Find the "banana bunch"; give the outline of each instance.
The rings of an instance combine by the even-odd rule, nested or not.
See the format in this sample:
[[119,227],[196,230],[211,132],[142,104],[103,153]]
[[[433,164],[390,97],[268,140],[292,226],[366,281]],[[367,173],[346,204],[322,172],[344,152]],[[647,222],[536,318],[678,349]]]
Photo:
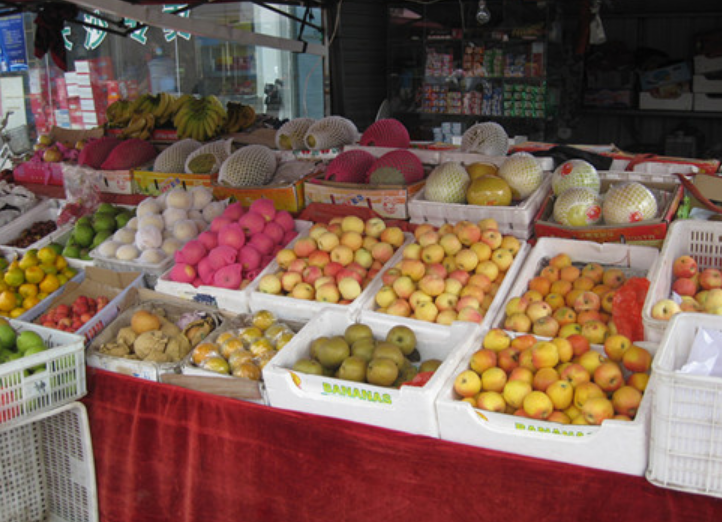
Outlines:
[[118,99],[106,108],[106,116],[109,126],[114,127],[120,127],[125,125],[130,121],[132,114],[130,109],[132,104],[129,100],[123,99]]
[[156,124],[159,126],[170,120],[173,116],[173,109],[176,98],[171,94],[166,92],[162,92],[157,94],[144,94],[135,99],[131,106],[132,113],[148,113],[154,116]]
[[138,138],[146,140],[150,139],[152,133],[155,127],[156,120],[154,114],[143,112],[135,112],[132,116],[126,128],[121,132],[120,137],[121,139]]
[[242,104],[242,103],[229,101],[226,105],[227,118],[223,130],[226,133],[234,133],[248,128],[254,124],[256,120],[256,113],[252,106]]
[[179,140],[188,138],[192,138],[201,142],[206,141],[215,137],[222,131],[227,118],[226,110],[216,96],[211,95],[200,98],[192,98],[181,105],[173,118],[173,122],[176,128]]

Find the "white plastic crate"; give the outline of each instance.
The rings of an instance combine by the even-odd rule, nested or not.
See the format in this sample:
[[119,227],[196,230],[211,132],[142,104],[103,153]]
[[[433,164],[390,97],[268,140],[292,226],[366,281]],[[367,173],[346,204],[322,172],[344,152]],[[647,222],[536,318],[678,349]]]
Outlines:
[[174,262],[173,257],[167,257],[159,263],[142,263],[136,260],[128,261],[113,259],[100,255],[97,248],[92,250],[89,254],[93,259],[93,265],[98,267],[116,271],[131,272],[144,272],[147,286],[153,288],[156,284],[159,277],[173,266]]
[[611,266],[621,268],[628,276],[649,277],[659,256],[659,251],[652,247],[612,243],[601,243],[586,241],[556,238],[540,238],[525,259],[523,266],[514,279],[513,285],[506,297],[506,301],[498,306],[498,311],[491,324],[492,328],[503,328],[506,314],[506,303],[509,299],[523,295],[528,289],[528,282],[535,277],[551,258],[558,254],[565,253],[569,255],[574,264],[597,263],[605,267]]
[[184,312],[201,311],[209,313],[215,320],[217,329],[224,321],[215,309],[192,302],[180,304],[151,299],[145,300],[126,309],[117,316],[115,320],[96,336],[88,347],[87,356],[87,365],[93,367],[156,382],[160,381],[160,376],[169,373],[180,373],[181,361],[161,363],[158,362],[128,359],[99,352],[99,348],[104,344],[115,340],[120,329],[130,325],[132,315],[140,309],[149,310],[155,308],[161,308],[165,310],[170,321],[175,322]]
[[[493,164],[499,167],[511,156],[490,156],[477,153],[467,152],[463,152],[457,149],[453,150],[444,150],[439,152],[439,159],[438,163],[443,163],[449,161],[453,161],[460,162],[465,165],[469,165],[477,162]],[[545,172],[554,170],[554,159],[550,157],[534,157]]]
[[[482,327],[489,325],[495,318],[498,313],[504,306],[506,302],[507,296],[513,284],[518,278],[518,274],[525,262],[525,260],[531,249],[530,245],[525,241],[521,240],[519,250],[507,272],[481,324]],[[374,317],[388,317],[389,315],[378,311],[378,306],[375,301],[375,296],[384,284],[382,278],[383,274],[388,268],[380,272],[379,277],[372,281],[367,290],[370,290],[361,305],[360,312],[361,321]],[[412,328],[419,324],[430,324],[428,322],[416,319],[404,317],[395,317],[398,322]],[[391,267],[395,263],[398,259],[391,264]]]
[[0,432],[0,466],[2,477],[0,484],[0,521],[33,522],[47,521],[58,522],[94,522],[98,520],[97,490],[91,438],[86,410],[82,403],[74,402],[42,415],[34,420]]
[[[646,339],[660,343],[669,322],[653,318],[651,312],[655,303],[662,299],[671,298],[673,278],[672,270],[675,259],[683,255],[689,255],[697,261],[700,273],[704,268],[719,268],[722,264],[722,222],[691,220],[676,220],[672,224],[667,235],[659,257],[659,262],[650,273],[650,285],[642,312]],[[700,314],[697,312],[681,312],[685,314]]]
[[722,497],[722,378],[682,373],[678,371],[687,362],[697,330],[701,328],[722,331],[722,323],[717,315],[686,313],[674,315],[667,328],[652,366],[654,383],[653,410],[649,447],[649,463],[646,475],[650,483],[667,488],[718,497]]
[[16,254],[20,257],[26,252],[31,249],[39,249],[53,242],[64,233],[71,229],[72,225],[68,224],[60,226],[57,229],[31,244],[26,247],[20,247],[10,246],[9,243],[19,237],[21,233],[27,229],[34,223],[42,221],[51,221],[56,222],[63,204],[62,200],[51,199],[43,202],[30,210],[10,223],[0,228],[0,244],[5,251]]
[[[259,278],[270,272],[273,263],[269,263],[250,284],[241,290],[235,290],[206,285],[196,287],[191,284],[172,281],[169,277],[172,266],[159,277],[155,285],[155,291],[175,296],[236,313],[247,313],[249,309],[250,294],[257,289]],[[295,220],[295,231],[300,235],[306,234],[313,224],[309,221]]]
[[425,200],[425,189],[423,189],[412,198],[408,205],[411,223],[430,223],[437,226],[447,223],[455,223],[462,220],[466,220],[476,223],[483,219],[494,218],[497,222],[500,230],[503,234],[512,235],[520,239],[529,240],[533,234],[533,219],[541,207],[551,186],[551,176],[550,172],[545,172],[541,185],[528,197],[517,205],[507,206],[487,206],[433,202]]
[[[10,320],[9,323],[17,333],[24,331],[33,331],[40,335],[48,349],[42,352],[8,362],[0,365],[0,428],[11,427],[23,421],[78,399],[86,394],[86,383],[84,349],[84,338],[77,335],[17,320]],[[46,366],[44,370],[32,373],[28,370],[42,365]]]
[[[643,397],[636,415],[633,421],[606,420],[600,426],[580,425],[565,425],[558,423],[481,410],[456,398],[453,387],[456,376],[468,368],[469,358],[481,346],[478,342],[469,352],[465,353],[460,362],[449,375],[438,396],[436,404],[441,439],[511,453],[633,475],[643,476],[647,466],[649,425],[652,411],[651,380]],[[652,343],[636,343],[654,354],[657,348]],[[593,345],[593,349],[601,351],[604,347]],[[484,329],[482,338],[489,331]]]
[[[413,235],[409,233],[404,233],[405,241],[396,251],[392,257],[387,261],[377,275],[354,301],[349,304],[341,304],[297,299],[289,296],[275,295],[259,292],[257,288],[260,277],[253,282],[257,285],[250,293],[249,307],[251,312],[256,312],[260,310],[270,310],[287,319],[300,322],[308,321],[319,313],[322,309],[329,308],[344,313],[357,314],[368,299],[373,299],[375,283],[379,280],[382,273],[398,261],[401,257],[403,249],[406,245],[413,241]],[[277,273],[280,269],[275,258],[263,272],[267,273]],[[303,236],[299,236],[287,246],[291,249],[296,241]]]
[[[407,150],[417,156],[422,163],[426,165],[439,165],[441,152],[437,150],[433,150],[424,148],[409,148]],[[342,150],[345,152],[353,150],[362,150],[368,152],[377,158],[378,158],[387,153],[399,149],[391,147],[365,146],[359,145],[345,145]]]
[[[325,309],[316,315],[262,370],[267,396],[270,406],[339,418],[417,434],[438,437],[438,426],[434,404],[442,385],[463,354],[472,346],[481,342],[477,326],[470,323],[455,323],[450,329],[429,323],[416,325],[413,329],[417,339],[417,348],[423,361],[434,357],[443,361],[429,381],[423,387],[403,386],[399,389],[341,380],[329,377],[305,374],[292,371],[292,367],[298,359],[309,356],[309,344],[320,336],[342,335],[347,327],[354,322],[348,315],[337,310]],[[375,338],[384,338],[390,329],[399,324],[394,316],[381,316],[362,321],[372,329]]]

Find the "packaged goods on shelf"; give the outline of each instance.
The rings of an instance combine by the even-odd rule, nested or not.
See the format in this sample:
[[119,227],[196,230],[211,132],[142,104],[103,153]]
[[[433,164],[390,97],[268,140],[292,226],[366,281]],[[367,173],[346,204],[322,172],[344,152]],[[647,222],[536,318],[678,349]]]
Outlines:
[[[419,324],[412,329],[416,339],[416,346],[421,362],[434,358],[441,362],[429,380],[421,386],[402,385],[399,389],[304,373],[292,369],[298,360],[310,357],[310,343],[321,336],[344,335],[346,328],[355,322],[345,312],[334,310],[323,310],[312,319],[263,369],[267,397],[271,406],[329,416],[412,433],[437,437],[438,433],[434,402],[442,382],[459,360],[460,354],[479,341],[477,325],[458,323],[449,328],[428,324]],[[371,328],[374,338],[385,339],[388,333],[397,323],[392,316],[365,319],[361,322]]]

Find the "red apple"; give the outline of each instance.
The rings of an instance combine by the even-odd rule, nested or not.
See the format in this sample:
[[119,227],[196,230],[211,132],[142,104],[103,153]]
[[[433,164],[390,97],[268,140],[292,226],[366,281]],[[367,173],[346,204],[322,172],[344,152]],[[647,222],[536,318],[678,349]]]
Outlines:
[[698,267],[696,262],[690,255],[683,255],[674,260],[672,269],[674,277],[679,278],[689,278],[694,276],[698,271]]

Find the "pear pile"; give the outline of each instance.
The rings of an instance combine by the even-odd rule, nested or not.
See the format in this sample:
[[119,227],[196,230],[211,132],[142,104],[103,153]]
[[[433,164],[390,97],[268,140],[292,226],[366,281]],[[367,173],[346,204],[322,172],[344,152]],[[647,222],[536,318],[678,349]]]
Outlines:
[[414,331],[403,325],[394,326],[384,338],[375,338],[372,329],[363,323],[354,323],[346,328],[343,335],[317,337],[309,346],[310,356],[299,360],[293,365],[293,370],[303,373],[328,376],[350,381],[397,388],[413,379],[418,373],[436,370],[442,362],[437,359],[429,359],[422,362]]

